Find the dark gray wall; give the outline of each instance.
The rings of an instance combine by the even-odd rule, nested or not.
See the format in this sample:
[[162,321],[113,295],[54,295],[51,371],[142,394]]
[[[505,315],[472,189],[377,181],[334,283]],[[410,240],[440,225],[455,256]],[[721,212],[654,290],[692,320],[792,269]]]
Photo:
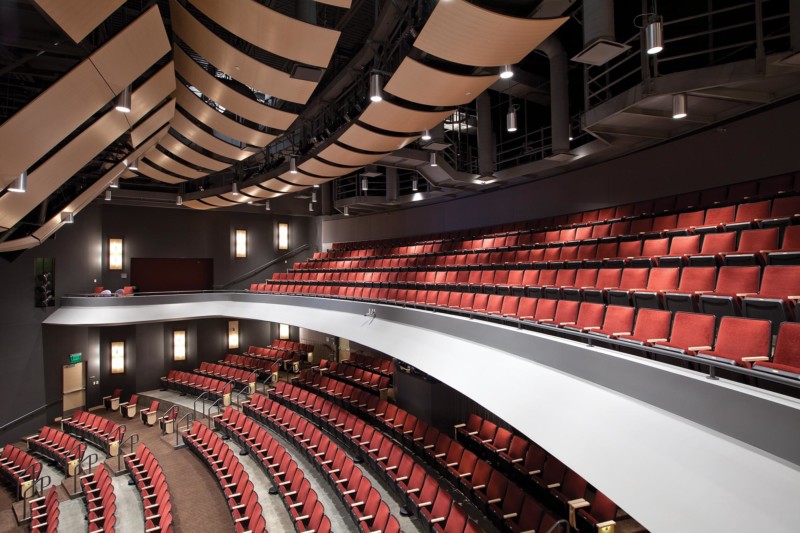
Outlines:
[[800,128],[800,102],[794,102],[766,112],[725,125],[723,133],[715,129],[671,142],[600,164],[539,181],[527,183],[467,198],[383,214],[325,220],[322,225],[322,243],[378,239],[434,233],[529,220],[559,214],[592,209],[697,190],[800,170],[800,162],[797,157],[796,139]]

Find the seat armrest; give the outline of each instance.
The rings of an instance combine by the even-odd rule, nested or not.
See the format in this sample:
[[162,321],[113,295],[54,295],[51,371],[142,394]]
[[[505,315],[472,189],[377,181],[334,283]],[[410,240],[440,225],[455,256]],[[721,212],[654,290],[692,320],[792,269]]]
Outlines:
[[742,356],[741,361],[747,362],[764,361],[769,361],[769,357],[765,356],[753,356],[751,357],[743,357]]
[[648,344],[649,343],[662,342],[666,342],[669,340],[665,338],[655,338],[653,339],[647,339]]
[[687,347],[687,350],[691,351],[710,350],[713,348],[710,346],[693,346],[691,347]]

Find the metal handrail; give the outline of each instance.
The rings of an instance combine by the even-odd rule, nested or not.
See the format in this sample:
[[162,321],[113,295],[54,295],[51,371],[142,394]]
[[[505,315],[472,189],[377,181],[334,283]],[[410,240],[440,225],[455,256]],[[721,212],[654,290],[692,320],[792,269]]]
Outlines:
[[[39,462],[32,462],[19,476],[20,479],[30,470],[35,467],[39,466],[39,474],[41,474],[41,470],[42,466]],[[30,476],[33,482],[33,486],[38,480],[38,475],[34,477],[33,472]],[[18,484],[17,487],[18,488],[17,493],[17,499],[19,502],[20,496],[21,498],[20,491],[20,484]]]
[[205,411],[205,399],[209,397],[209,392],[205,391],[194,400],[193,406],[193,410],[195,413],[197,412],[196,405],[197,402],[200,401],[202,402],[201,407],[201,413],[202,415]]
[[222,405],[221,407],[222,398],[218,398],[214,403],[210,405],[207,411],[208,412],[204,412],[204,416],[209,419],[209,423],[211,420],[211,414],[210,416],[211,411],[214,407],[218,407],[218,411],[221,411]]
[[248,384],[243,387],[239,390],[233,390],[232,393],[232,398],[231,400],[233,404],[233,394],[237,394],[237,399],[240,404],[241,400],[241,395],[244,394],[246,398],[248,393],[250,389]]
[[306,243],[273,259],[265,264],[255,268],[250,271],[227,283],[215,286],[218,289],[225,289],[235,284],[246,280],[282,261],[292,257],[309,248],[309,245]]
[[123,434],[127,431],[127,427],[126,424],[119,424],[115,430],[111,432],[108,436],[109,440],[109,442],[111,442],[110,438],[116,434],[117,436],[117,440],[121,439]]
[[133,453],[134,445],[138,443],[140,439],[138,433],[135,433],[128,436],[124,441],[119,444],[117,458],[118,456],[118,463],[117,470],[118,472],[122,470],[121,465],[121,461],[123,456],[122,451],[126,443],[130,440],[130,453]]
[[0,433],[1,433],[11,426],[47,408],[58,404],[62,402],[62,400],[57,400],[41,406],[23,415],[22,415],[0,427]]
[[[73,478],[73,493],[76,494],[78,493],[77,489],[79,475],[87,471],[90,472],[94,463],[98,458],[97,453],[92,453],[81,460],[78,464],[75,472]],[[88,459],[88,469],[86,470],[83,469],[83,464],[86,459]]]
[[195,420],[195,412],[189,412],[178,420],[175,427],[176,441],[176,446],[179,445],[180,423],[187,419],[187,430],[190,426]]
[[570,530],[570,526],[569,522],[565,519],[560,519],[551,526],[545,533],[551,533],[561,526],[562,524],[565,525],[565,531],[569,532]]
[[[50,486],[52,481],[51,477],[49,475],[41,476],[41,477],[25,489],[22,495],[23,503],[23,513],[22,522],[25,522],[28,518],[28,514],[29,506],[27,501],[28,497],[37,494],[41,495],[44,493],[44,489]],[[36,484],[42,485],[37,493],[36,489]],[[32,490],[32,494],[27,494]],[[45,479],[48,483],[45,484]]]

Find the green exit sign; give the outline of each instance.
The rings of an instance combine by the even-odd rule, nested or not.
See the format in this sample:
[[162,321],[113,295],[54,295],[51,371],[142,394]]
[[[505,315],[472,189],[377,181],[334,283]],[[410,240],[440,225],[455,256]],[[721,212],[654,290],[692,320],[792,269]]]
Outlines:
[[69,357],[69,364],[75,364],[81,362],[82,354],[80,353],[76,353],[74,354],[70,354]]

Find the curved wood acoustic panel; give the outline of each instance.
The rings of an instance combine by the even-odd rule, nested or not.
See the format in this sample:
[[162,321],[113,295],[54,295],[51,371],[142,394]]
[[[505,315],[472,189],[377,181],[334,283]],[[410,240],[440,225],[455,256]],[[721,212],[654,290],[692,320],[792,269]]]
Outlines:
[[332,144],[319,153],[318,157],[330,162],[351,167],[371,164],[380,159],[388,153],[376,154],[365,154],[357,152],[335,144]]
[[236,147],[212,135],[191,122],[182,112],[177,111],[173,120],[172,127],[179,133],[196,144],[211,152],[227,158],[241,161],[252,155],[252,153]]
[[78,43],[122,5],[126,0],[85,0],[66,2],[62,0],[33,0],[74,42]]
[[455,106],[469,103],[499,79],[499,75],[481,76],[466,76],[448,73],[433,68],[407,57],[402,62],[385,87],[385,91],[389,93],[409,101],[436,107],[441,106]]
[[420,111],[408,109],[386,101],[375,103],[370,103],[364,112],[358,117],[359,121],[384,130],[405,133],[416,133],[432,128],[453,114],[454,110],[438,111]]
[[164,137],[159,144],[161,146],[178,157],[193,164],[211,171],[221,171],[231,166],[224,162],[219,161],[202,154],[191,147],[185,144],[170,134]]
[[337,141],[357,149],[375,152],[391,152],[402,148],[419,138],[419,136],[409,136],[397,137],[385,135],[373,132],[362,127],[357,124],[351,124],[349,128],[342,134],[338,137]]

